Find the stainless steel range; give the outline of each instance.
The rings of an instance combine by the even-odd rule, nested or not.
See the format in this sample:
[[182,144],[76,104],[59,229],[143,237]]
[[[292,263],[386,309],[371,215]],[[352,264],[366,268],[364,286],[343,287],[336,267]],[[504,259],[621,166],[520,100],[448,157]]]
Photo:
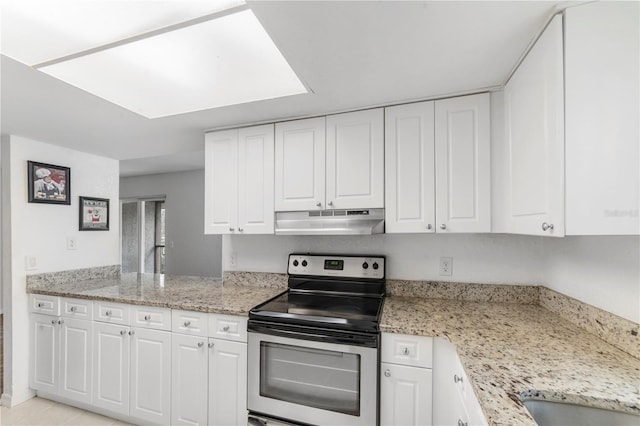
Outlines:
[[385,295],[385,258],[381,256],[358,256],[290,254],[288,265],[288,290],[250,310],[248,325],[248,404],[250,424],[361,425],[378,425],[379,369],[379,323]]

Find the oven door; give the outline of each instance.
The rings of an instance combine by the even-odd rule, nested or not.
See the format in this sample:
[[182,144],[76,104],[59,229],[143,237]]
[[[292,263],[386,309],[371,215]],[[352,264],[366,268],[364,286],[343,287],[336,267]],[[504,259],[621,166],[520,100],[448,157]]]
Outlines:
[[254,332],[248,332],[248,407],[249,411],[297,422],[315,425],[378,425],[378,348],[302,339]]

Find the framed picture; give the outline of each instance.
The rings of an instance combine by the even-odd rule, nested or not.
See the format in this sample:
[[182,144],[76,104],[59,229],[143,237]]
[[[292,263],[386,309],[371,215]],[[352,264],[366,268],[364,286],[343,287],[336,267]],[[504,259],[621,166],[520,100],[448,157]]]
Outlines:
[[79,231],[109,231],[109,199],[107,199],[79,196]]
[[60,204],[70,205],[71,198],[70,181],[70,168],[66,167],[30,161],[28,161],[28,203],[35,203]]

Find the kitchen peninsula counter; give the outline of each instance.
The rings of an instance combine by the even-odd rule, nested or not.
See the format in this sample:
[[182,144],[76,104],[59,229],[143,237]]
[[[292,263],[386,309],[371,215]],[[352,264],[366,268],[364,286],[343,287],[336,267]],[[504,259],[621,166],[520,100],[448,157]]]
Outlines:
[[127,304],[152,306],[194,311],[234,315],[247,315],[251,308],[285,290],[285,286],[280,285],[279,281],[268,283],[264,285],[253,285],[236,280],[224,280],[217,278],[189,276],[178,276],[144,273],[126,273],[118,276],[77,280],[50,280],[43,282],[27,281],[27,292],[31,293],[76,298],[107,301]]
[[609,344],[539,305],[527,304],[484,302],[387,296],[380,326],[382,332],[386,332],[447,338],[456,346],[459,357],[487,419],[489,425],[532,425],[536,424],[520,400],[521,395],[530,395],[539,399],[589,405],[640,414],[640,360]]

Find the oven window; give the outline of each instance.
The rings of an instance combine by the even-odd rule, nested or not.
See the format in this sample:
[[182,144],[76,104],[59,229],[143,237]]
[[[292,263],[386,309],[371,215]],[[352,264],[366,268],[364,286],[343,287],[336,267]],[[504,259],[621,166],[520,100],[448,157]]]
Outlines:
[[360,416],[360,355],[265,342],[260,342],[260,395],[292,403],[356,416]]

